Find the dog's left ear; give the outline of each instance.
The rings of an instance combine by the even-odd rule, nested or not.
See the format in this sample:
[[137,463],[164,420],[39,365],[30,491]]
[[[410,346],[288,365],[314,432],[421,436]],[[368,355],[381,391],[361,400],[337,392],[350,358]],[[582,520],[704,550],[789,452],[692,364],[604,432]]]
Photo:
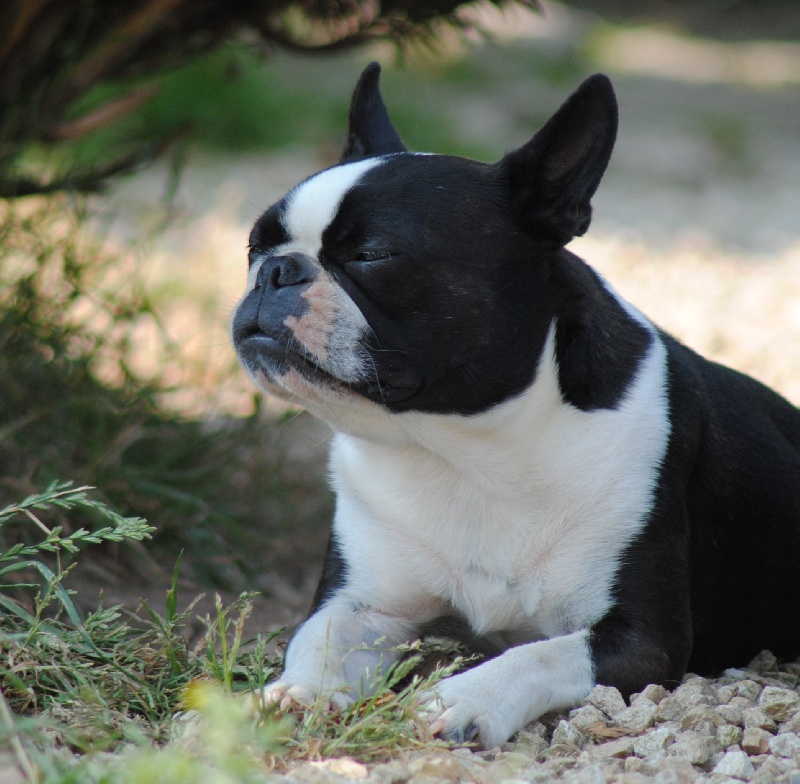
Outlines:
[[348,139],[340,163],[345,163],[364,158],[398,152],[403,152],[407,150],[391,120],[379,90],[380,64],[374,61],[363,71],[354,91],[350,106]]
[[591,219],[591,200],[607,167],[616,137],[618,116],[616,99],[610,80],[601,73],[588,78],[534,137],[522,147],[506,155],[498,164],[511,192],[511,202],[517,218],[534,237],[564,245],[587,230]]

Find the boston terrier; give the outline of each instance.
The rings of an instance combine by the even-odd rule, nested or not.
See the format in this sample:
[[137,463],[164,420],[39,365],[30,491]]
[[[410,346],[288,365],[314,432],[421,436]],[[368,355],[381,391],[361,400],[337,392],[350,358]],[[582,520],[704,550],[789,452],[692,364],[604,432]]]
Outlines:
[[745,662],[765,647],[784,659],[800,655],[800,411],[753,379],[702,358],[658,328],[565,246],[589,227],[593,196],[609,161],[617,130],[617,105],[611,83],[603,74],[589,77],[531,140],[492,165],[452,156],[408,152],[391,121],[379,91],[379,65],[367,66],[352,96],[347,143],[340,163],[304,180],[257,220],[250,236],[248,285],[232,319],[232,339],[244,368],[263,391],[305,407],[334,429],[330,467],[337,500],[331,538],[311,613],[288,644],[283,675],[262,694],[266,703],[305,704],[321,696],[340,709],[373,685],[379,672],[398,659],[397,648],[444,623],[488,659],[438,683],[427,706],[435,734],[492,748],[545,712],[577,705],[596,684],[612,685],[628,696],[651,683],[675,686],[687,670],[706,675]]

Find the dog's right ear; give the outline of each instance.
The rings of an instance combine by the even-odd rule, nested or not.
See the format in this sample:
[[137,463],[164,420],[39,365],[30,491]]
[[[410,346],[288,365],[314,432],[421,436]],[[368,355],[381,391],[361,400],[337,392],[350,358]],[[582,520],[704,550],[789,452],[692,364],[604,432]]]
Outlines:
[[381,69],[379,63],[373,61],[363,71],[354,91],[350,106],[348,139],[340,163],[346,163],[365,158],[387,154],[407,151],[390,118],[379,89],[379,82]]
[[499,164],[509,190],[513,208],[518,218],[532,235],[563,246],[574,237],[585,233],[591,220],[591,200],[605,171],[615,142],[618,122],[616,97],[609,79],[600,73],[588,78],[534,137],[526,144],[505,156]]

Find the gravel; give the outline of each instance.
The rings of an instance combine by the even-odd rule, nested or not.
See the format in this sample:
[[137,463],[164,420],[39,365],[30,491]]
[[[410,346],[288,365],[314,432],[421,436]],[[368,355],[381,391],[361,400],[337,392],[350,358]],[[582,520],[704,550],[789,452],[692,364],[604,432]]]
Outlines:
[[496,749],[477,753],[463,747],[452,751],[412,755],[381,764],[365,765],[349,759],[303,762],[281,776],[285,784],[347,784],[440,784],[444,782],[468,782],[510,784],[557,782],[568,784],[688,784],[694,782],[772,784],[800,784],[800,663],[779,664],[771,653],[764,651],[745,668],[726,670],[720,678],[710,679],[687,673],[681,684],[671,692],[652,684],[626,702],[615,688],[595,686],[582,705],[564,713],[548,715],[519,732],[514,741]]

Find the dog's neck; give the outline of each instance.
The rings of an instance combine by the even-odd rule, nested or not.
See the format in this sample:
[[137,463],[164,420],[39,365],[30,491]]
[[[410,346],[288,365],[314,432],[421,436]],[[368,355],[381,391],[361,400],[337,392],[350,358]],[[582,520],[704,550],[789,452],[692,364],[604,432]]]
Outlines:
[[594,270],[566,250],[557,261],[555,277],[549,282],[554,310],[538,359],[535,377],[531,385],[520,394],[480,413],[467,416],[418,412],[393,413],[374,403],[352,397],[316,406],[309,402],[309,410],[327,423],[336,432],[380,448],[418,450],[437,456],[463,471],[484,474],[489,464],[506,476],[525,471],[525,458],[536,452],[536,444],[551,425],[555,412],[571,407],[586,411],[615,408],[621,401],[653,336],[654,326],[626,302]]
[[546,433],[554,420],[554,415],[565,406],[560,392],[555,357],[555,323],[552,323],[541,357],[535,383],[522,394],[475,416],[441,415],[413,412],[392,415],[377,407],[374,417],[357,416],[358,428],[348,427],[347,411],[341,411],[336,422],[331,416],[328,421],[338,433],[338,438],[368,452],[377,459],[413,461],[434,466],[448,473],[456,472],[469,481],[491,485],[496,489],[531,475],[530,461],[538,454],[537,442],[547,443]]

